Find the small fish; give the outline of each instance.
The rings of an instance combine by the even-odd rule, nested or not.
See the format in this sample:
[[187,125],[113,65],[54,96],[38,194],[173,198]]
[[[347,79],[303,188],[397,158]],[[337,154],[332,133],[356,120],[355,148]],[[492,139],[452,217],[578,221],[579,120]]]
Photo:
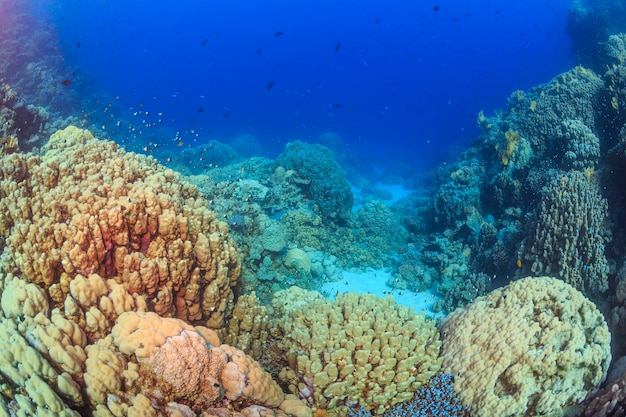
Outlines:
[[375,21],[375,24],[379,24],[381,21],[380,17],[379,19],[378,17]]
[[338,42],[335,47],[334,50],[336,52],[338,52],[339,51],[341,46],[340,42]]
[[434,9],[432,10],[436,12],[440,10],[442,8],[438,5],[436,5],[432,8]]
[[221,118],[225,120],[226,119],[227,119],[231,116],[231,112],[229,111],[228,111],[224,113]]
[[257,56],[258,55],[261,53],[262,49],[263,48],[258,48],[256,52]]
[[79,49],[81,47],[81,43],[80,42],[76,42],[76,45]]
[[205,46],[208,41],[208,38],[205,38],[203,41],[202,39],[201,46]]
[[276,31],[278,32],[275,32],[274,36],[277,37],[279,37],[283,35],[285,33],[281,31]]
[[267,85],[267,89],[270,90],[271,90],[274,85],[275,85],[275,81],[274,80],[270,81]]
[[67,86],[71,85],[72,81],[70,79],[66,79],[62,81],[61,80],[61,84],[65,86]]
[[204,112],[204,108],[199,108],[198,111],[198,113],[200,113]]
[[334,109],[338,109],[342,107],[343,105],[340,103],[335,103],[334,105],[333,103],[331,107]]

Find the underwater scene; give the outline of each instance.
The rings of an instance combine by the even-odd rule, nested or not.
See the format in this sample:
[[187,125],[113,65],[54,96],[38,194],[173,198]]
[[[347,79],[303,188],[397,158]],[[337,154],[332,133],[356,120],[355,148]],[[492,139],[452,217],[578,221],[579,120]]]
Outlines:
[[242,1],[0,0],[0,416],[193,417],[399,417],[626,416],[626,0],[332,1]]

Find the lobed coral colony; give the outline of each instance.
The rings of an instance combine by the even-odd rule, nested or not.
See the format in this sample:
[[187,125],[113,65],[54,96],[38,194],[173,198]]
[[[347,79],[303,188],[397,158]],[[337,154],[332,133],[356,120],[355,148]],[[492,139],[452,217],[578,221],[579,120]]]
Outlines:
[[[603,59],[610,64],[602,75],[579,66],[536,88],[513,93],[506,110],[492,117],[478,115],[483,134],[457,161],[437,170],[436,187],[426,195],[413,195],[395,204],[384,203],[385,194],[344,166],[349,159],[332,148],[341,138],[329,133],[322,136],[325,145],[291,142],[276,160],[259,157],[237,159],[236,142],[210,147],[221,169],[167,168],[152,157],[133,153],[89,130],[70,125],[76,119],[55,119],[41,107],[23,105],[14,89],[2,83],[0,93],[0,416],[364,417],[369,416],[618,416],[626,409],[626,380],[623,333],[626,326],[626,252],[624,180],[626,176],[626,37],[614,34],[604,45]],[[394,270],[390,284],[403,291],[435,290],[442,296],[436,307],[447,316],[439,321],[393,301],[369,294],[323,294],[317,291],[325,281],[337,281],[346,268],[384,267]],[[378,197],[360,201],[350,183]],[[248,135],[237,143],[254,143]]]

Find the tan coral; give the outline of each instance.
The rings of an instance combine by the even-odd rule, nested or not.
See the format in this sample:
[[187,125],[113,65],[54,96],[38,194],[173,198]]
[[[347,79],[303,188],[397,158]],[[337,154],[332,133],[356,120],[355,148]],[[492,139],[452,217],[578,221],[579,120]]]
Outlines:
[[39,313],[48,314],[49,305],[44,291],[36,285],[16,278],[7,277],[4,290],[2,292],[1,301],[2,309],[7,317],[16,318],[22,316],[28,316],[33,317]]
[[443,370],[454,375],[454,388],[462,402],[478,417],[558,415],[565,408],[582,400],[604,380],[611,359],[609,331],[602,315],[593,304],[571,286],[555,278],[542,277],[522,279],[475,300],[464,310],[457,311],[447,319],[442,329],[444,358]]
[[237,301],[227,327],[220,331],[221,337],[224,343],[238,348],[257,359],[261,357],[267,337],[270,325],[270,321],[265,307],[260,304],[255,292],[251,292],[253,293],[240,296]]
[[[177,319],[160,317],[154,313],[127,312],[121,315],[112,331],[112,343],[131,361],[138,360],[140,372],[143,376],[141,392],[147,396],[187,405],[197,411],[208,409],[216,403],[234,405],[255,403],[264,408],[279,410],[285,399],[285,395],[273,379],[250,357],[243,352],[227,345],[213,346],[206,343],[205,339],[190,326]],[[299,411],[309,409],[302,403],[292,403],[286,403],[287,408]],[[308,417],[305,411],[301,416]]]
[[392,298],[378,298],[372,295],[340,294],[333,303],[319,294],[293,287],[288,290],[277,293],[273,301],[278,327],[272,332],[280,334],[278,342],[290,363],[281,370],[280,377],[288,385],[291,392],[308,401],[309,405],[326,410],[330,415],[344,416],[348,410],[347,404],[361,404],[381,415],[388,407],[407,400],[439,370],[441,365],[439,334],[433,322],[405,307],[395,304]]
[[37,415],[51,415],[78,416],[78,413],[71,409],[71,405],[83,405],[83,399],[78,386],[68,374],[56,372],[54,358],[50,361],[46,359],[48,352],[41,346],[33,348],[31,344],[34,340],[26,340],[13,319],[0,315],[0,366],[2,373],[3,381],[7,379],[17,387],[16,391],[25,394],[20,397],[20,408],[30,409]]
[[[220,328],[233,303],[232,289],[240,273],[234,243],[228,238],[226,225],[219,222],[195,188],[183,182],[178,174],[161,166],[152,158],[124,152],[115,143],[97,140],[87,131],[71,126],[52,135],[40,156],[29,154],[13,154],[2,159],[0,169],[0,212],[8,214],[1,220],[8,251],[3,271],[17,272],[25,280],[39,285],[47,292],[53,307],[65,307],[70,315],[95,339],[108,330],[102,319],[114,320],[120,312],[136,307],[126,299],[123,306],[113,306],[105,299],[112,286],[106,282],[111,279],[123,286],[130,296],[142,298],[141,304],[163,315],[204,322],[207,327]],[[14,177],[9,166],[24,166],[24,176]],[[100,307],[107,309],[101,315],[89,309]]]

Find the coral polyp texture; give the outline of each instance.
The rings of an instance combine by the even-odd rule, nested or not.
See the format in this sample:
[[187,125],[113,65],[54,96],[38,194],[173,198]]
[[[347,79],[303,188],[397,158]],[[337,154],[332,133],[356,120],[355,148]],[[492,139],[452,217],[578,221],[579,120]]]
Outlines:
[[611,358],[609,330],[603,317],[595,305],[574,288],[558,279],[546,277],[529,277],[514,282],[483,297],[479,297],[463,310],[458,310],[447,318],[441,329],[444,355],[443,370],[454,376],[454,388],[463,403],[475,417],[525,416],[547,416],[560,415],[569,406],[579,403],[605,379]]
[[219,328],[224,323],[224,315],[232,306],[233,298],[232,289],[240,273],[235,246],[227,235],[227,226],[216,219],[194,187],[183,182],[178,174],[161,166],[152,159],[123,151],[115,143],[96,140],[88,131],[71,127],[53,134],[41,155],[14,153],[3,157],[0,169],[0,236],[7,240],[3,258],[3,270],[44,288],[54,307],[60,307],[90,334],[104,334],[119,313],[129,309],[149,309],[161,315],[202,322],[205,326]]
[[603,250],[610,237],[606,230],[608,207],[606,200],[599,193],[597,185],[582,173],[577,171],[571,171],[557,176],[548,184],[543,193],[537,214],[537,220],[527,239],[523,243],[521,257],[525,262],[522,272],[544,275],[548,274],[562,279],[587,295],[597,295],[608,290],[608,263]]
[[423,314],[415,315],[411,309],[396,304],[391,297],[379,298],[372,295],[339,294],[336,300],[331,302],[319,294],[294,287],[276,294],[273,303],[281,336],[278,343],[287,357],[287,363],[280,372],[280,379],[288,385],[291,392],[306,400],[313,408],[333,416],[345,416],[351,410],[363,406],[379,415],[393,405],[411,399],[417,389],[426,384],[439,370],[441,366],[439,334],[433,321],[425,318]]
[[[0,368],[0,415],[10,409],[10,415],[39,416],[241,416],[311,416],[311,409],[294,395],[287,395],[262,367],[243,351],[220,342],[217,330],[223,331],[234,300],[231,288],[236,284],[240,267],[226,227],[209,211],[195,188],[182,181],[179,175],[157,164],[154,160],[120,150],[114,143],[96,140],[88,131],[70,127],[53,135],[40,156],[16,151],[2,155],[0,170],[0,242],[4,250],[1,259]],[[234,323],[253,332],[258,326],[248,325],[244,318]],[[254,306],[254,297],[245,304]]]

